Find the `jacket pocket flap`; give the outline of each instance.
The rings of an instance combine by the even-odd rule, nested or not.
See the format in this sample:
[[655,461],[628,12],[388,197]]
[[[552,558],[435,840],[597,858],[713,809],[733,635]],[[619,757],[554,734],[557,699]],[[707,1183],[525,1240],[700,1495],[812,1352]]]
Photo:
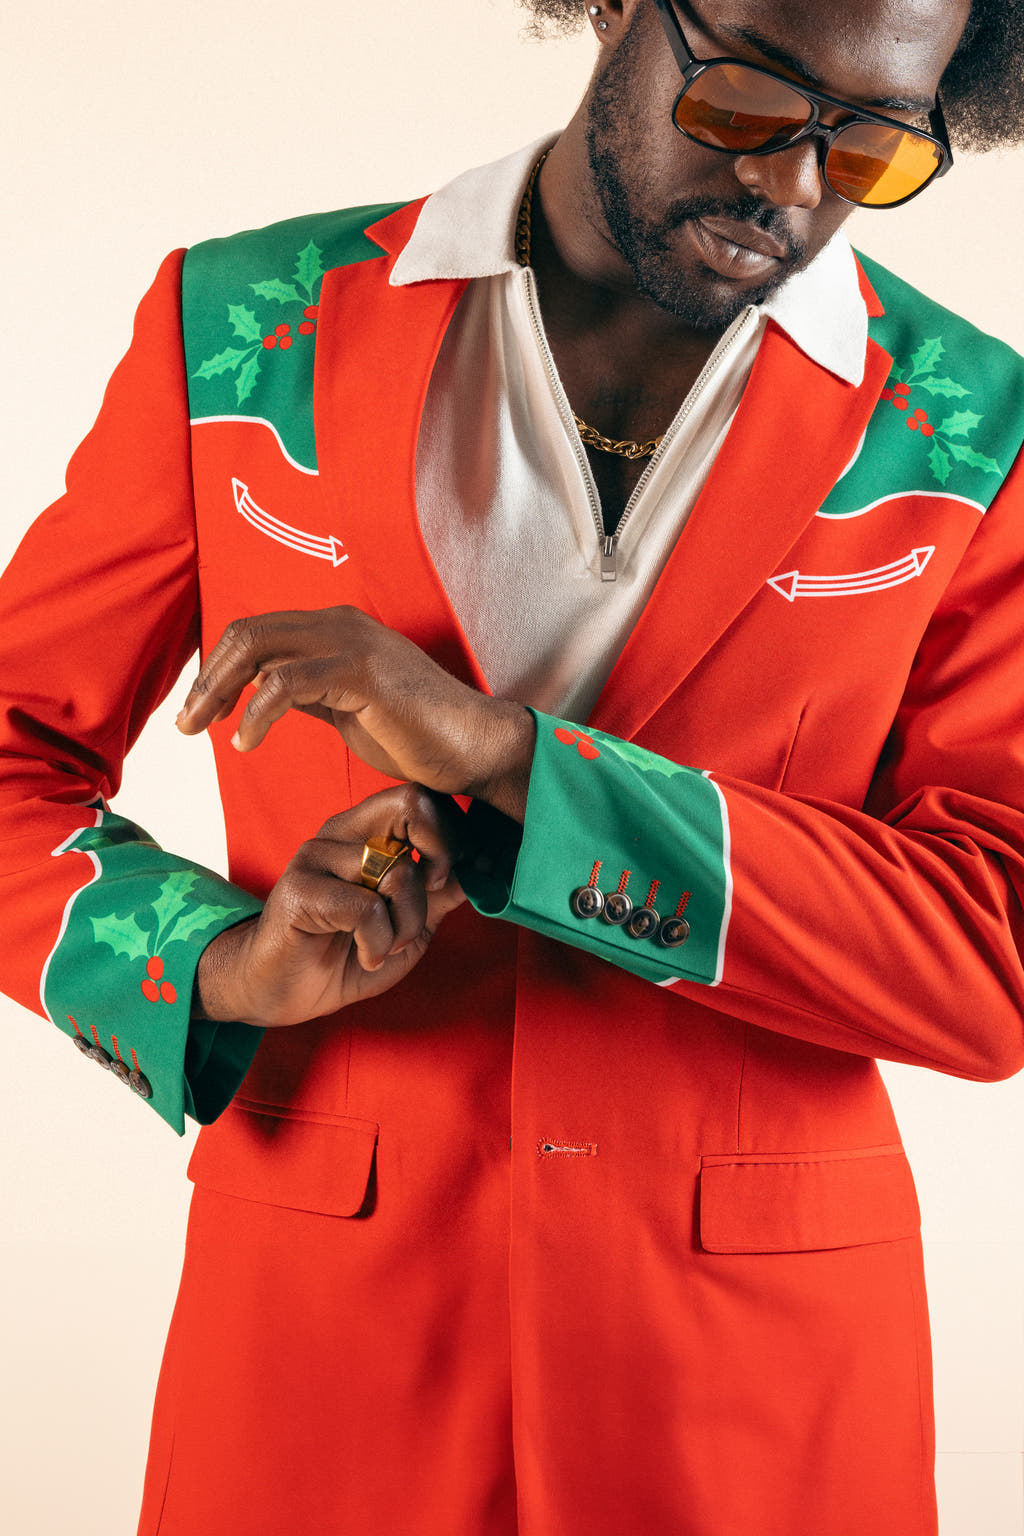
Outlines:
[[268,1204],[335,1216],[354,1216],[366,1205],[379,1127],[375,1122],[255,1103],[236,1098],[215,1123],[201,1131],[188,1167],[188,1177],[197,1184],[220,1193]]
[[849,1152],[774,1154],[744,1154],[703,1157],[700,1178],[700,1238],[703,1249],[718,1253],[766,1253],[837,1248],[912,1237],[920,1230],[920,1213],[911,1172],[903,1148],[897,1145]]

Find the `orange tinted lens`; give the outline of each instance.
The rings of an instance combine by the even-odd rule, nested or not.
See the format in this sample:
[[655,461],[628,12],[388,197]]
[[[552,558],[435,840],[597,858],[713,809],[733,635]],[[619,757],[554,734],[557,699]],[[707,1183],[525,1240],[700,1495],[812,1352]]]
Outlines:
[[941,165],[942,153],[938,146],[919,134],[877,124],[853,124],[834,140],[825,159],[825,176],[833,190],[850,201],[869,206],[888,206],[902,201],[925,186]]
[[701,73],[675,104],[675,121],[681,130],[696,141],[712,147],[737,153],[786,144],[807,123],[812,114],[810,102],[782,82],[743,65],[727,63],[712,66]]

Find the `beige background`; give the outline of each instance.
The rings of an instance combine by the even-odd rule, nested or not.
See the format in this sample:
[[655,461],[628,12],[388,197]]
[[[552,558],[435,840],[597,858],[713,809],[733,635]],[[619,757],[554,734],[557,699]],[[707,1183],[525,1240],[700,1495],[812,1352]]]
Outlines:
[[[511,0],[450,0],[440,5],[341,3],[275,7],[232,0],[73,4],[68,0],[6,5],[0,23],[5,151],[2,292],[6,488],[0,520],[0,563],[25,525],[59,491],[64,461],[93,418],[106,377],[128,341],[132,310],[167,248],[312,209],[415,195],[564,121],[582,91],[593,49],[588,39],[531,44]],[[134,1529],[152,1393],[176,1280],[188,1189],[182,1175],[189,1148],[39,1020],[0,1000],[6,1045],[0,1095],[6,1146],[0,1214],[0,1315],[3,1319],[0,1526],[19,1536],[129,1536]],[[887,1070],[921,1189],[936,1340],[943,1536],[1021,1536],[1024,1429],[1024,1088],[1021,1081],[982,1087],[907,1069]],[[1020,271],[1024,153],[962,165],[918,203],[896,213],[855,216],[854,240],[930,292],[1024,348]],[[152,724],[129,767],[119,805],[178,850],[222,866],[223,848],[206,745],[177,738],[167,713]]]

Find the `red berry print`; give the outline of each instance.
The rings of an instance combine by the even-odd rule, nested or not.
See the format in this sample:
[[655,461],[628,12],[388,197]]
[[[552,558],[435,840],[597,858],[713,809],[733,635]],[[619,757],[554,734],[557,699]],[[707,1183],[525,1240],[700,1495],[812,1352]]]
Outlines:
[[300,335],[308,335],[314,333],[315,329],[315,323],[308,321],[304,321],[299,324],[298,329]]
[[934,434],[934,427],[930,424],[922,424],[920,429],[923,436],[930,437]]
[[152,979],[148,977],[141,982],[141,989],[145,997],[150,1001],[156,1003],[159,999],[159,990],[156,982]]
[[291,327],[288,323],[282,323],[275,327],[275,334],[280,337],[289,335]]
[[915,430],[919,428],[920,424],[917,418],[912,416],[907,419],[906,423],[907,429]]
[[176,1002],[177,998],[176,988],[168,981],[164,981],[160,988],[160,995],[165,1003],[172,1004]]
[[306,307],[304,310],[304,315],[307,320],[316,320],[318,316],[318,312],[319,306],[315,304]]
[[897,383],[882,390],[880,399],[891,403],[897,410],[904,411],[909,408],[908,398],[910,391],[910,385],[902,383]]
[[292,343],[292,339],[291,336],[283,336],[280,340],[279,344],[280,350],[284,351],[291,347]]
[[554,732],[556,739],[567,745],[576,745],[578,753],[589,761],[600,757],[600,750],[594,745],[592,737],[588,733],[578,730],[572,730],[561,727],[555,727]]
[[146,970],[149,977],[158,982],[161,978],[163,974],[164,966],[163,960],[158,956],[153,956],[147,962]]
[[262,338],[262,345],[264,349],[270,350],[276,347],[278,339],[276,336],[271,334]]

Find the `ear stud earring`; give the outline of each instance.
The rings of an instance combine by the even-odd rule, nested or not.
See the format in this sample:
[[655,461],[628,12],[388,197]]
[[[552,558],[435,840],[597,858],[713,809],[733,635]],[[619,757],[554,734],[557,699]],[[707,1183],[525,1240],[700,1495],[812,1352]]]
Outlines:
[[[588,7],[589,14],[593,17],[600,15],[600,7],[596,5],[592,5]],[[609,24],[605,21],[601,21],[597,23],[598,30],[607,30]]]

